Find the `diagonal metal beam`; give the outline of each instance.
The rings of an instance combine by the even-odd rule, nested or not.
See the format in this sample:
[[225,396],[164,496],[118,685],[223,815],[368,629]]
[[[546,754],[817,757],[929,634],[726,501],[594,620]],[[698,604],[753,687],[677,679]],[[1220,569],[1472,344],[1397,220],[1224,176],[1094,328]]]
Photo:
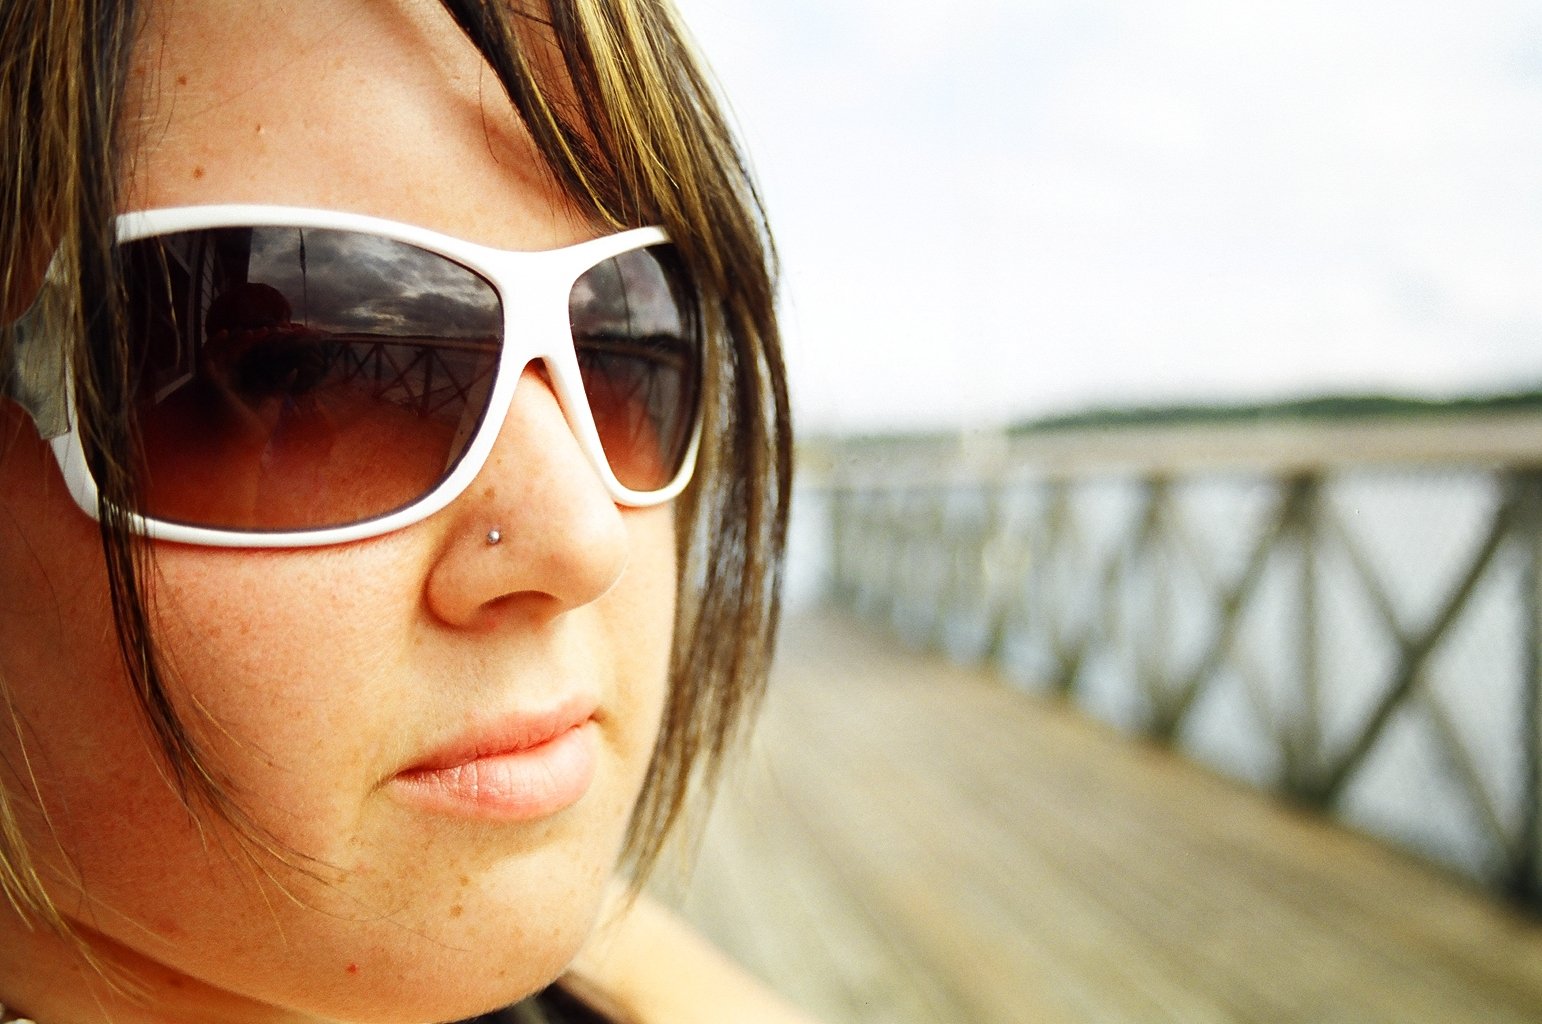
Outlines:
[[1153,736],[1164,741],[1170,741],[1207,682],[1222,665],[1238,630],[1241,616],[1262,581],[1268,561],[1293,521],[1298,516],[1308,490],[1305,476],[1297,476],[1286,481],[1276,514],[1260,534],[1238,578],[1223,594],[1218,606],[1219,614],[1214,635],[1190,671],[1179,685],[1172,702],[1159,710],[1147,729]]
[[1427,625],[1421,630],[1400,640],[1398,662],[1381,699],[1346,750],[1300,795],[1313,802],[1331,806],[1338,798],[1347,782],[1379,740],[1391,717],[1413,689],[1430,654],[1451,628],[1512,528],[1517,509],[1516,495],[1511,491],[1497,510],[1489,530],[1466,571]]
[[1493,846],[1502,854],[1507,869],[1512,871],[1520,858],[1519,843],[1509,835],[1498,809],[1487,789],[1477,763],[1445,705],[1431,685],[1427,683],[1416,688],[1415,698],[1427,714],[1440,743],[1440,752],[1451,772],[1465,790],[1470,804]]

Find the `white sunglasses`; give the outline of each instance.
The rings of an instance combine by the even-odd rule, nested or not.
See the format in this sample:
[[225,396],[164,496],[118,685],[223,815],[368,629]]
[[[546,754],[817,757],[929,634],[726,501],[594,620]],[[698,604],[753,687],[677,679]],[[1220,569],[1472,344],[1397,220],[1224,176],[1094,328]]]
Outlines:
[[[347,542],[390,532],[434,514],[466,489],[487,460],[525,367],[540,364],[580,446],[615,503],[641,507],[670,501],[688,484],[699,447],[704,346],[699,298],[664,230],[643,227],[546,252],[494,249],[402,223],[354,214],[278,206],[222,205],[144,211],[119,216],[117,230],[133,352],[140,361],[135,409],[144,450],[134,469],[140,492],[131,527],[151,538],[213,546],[300,547]],[[41,299],[18,324],[9,390],[52,446],[74,501],[94,518],[99,494],[81,438],[62,342],[48,330],[47,300]]]

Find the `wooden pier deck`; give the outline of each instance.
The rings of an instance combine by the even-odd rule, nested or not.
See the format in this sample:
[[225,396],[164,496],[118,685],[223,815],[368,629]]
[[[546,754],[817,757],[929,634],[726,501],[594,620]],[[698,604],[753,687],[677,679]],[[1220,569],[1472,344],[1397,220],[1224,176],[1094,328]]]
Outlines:
[[918,655],[836,613],[790,620],[766,713],[744,764],[724,787],[689,880],[664,872],[659,884],[717,942],[798,1004],[833,1024],[1230,1024],[1238,1022],[1534,1024],[1542,1019],[1542,923],[1372,840],[1215,775],[1153,745],[1122,737],[1058,704],[1010,690],[989,675]]

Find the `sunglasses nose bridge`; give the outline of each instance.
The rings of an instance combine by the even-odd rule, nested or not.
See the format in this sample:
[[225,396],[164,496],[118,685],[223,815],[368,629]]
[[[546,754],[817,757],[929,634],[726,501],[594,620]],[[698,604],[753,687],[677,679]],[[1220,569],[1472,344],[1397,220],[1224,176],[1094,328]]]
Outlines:
[[576,362],[571,353],[547,352],[505,367],[514,376],[497,407],[490,408],[481,428],[479,443],[482,450],[471,478],[466,479],[456,496],[466,492],[476,478],[493,486],[495,473],[503,483],[525,479],[564,482],[557,489],[569,495],[605,496],[607,506],[616,502],[616,490],[592,425],[587,425],[588,415],[581,383],[575,395]]
[[550,282],[541,282],[545,287],[510,288],[509,275],[502,275],[498,282],[505,313],[503,350],[499,362],[499,376],[511,383],[499,407],[491,409],[482,430],[495,442],[510,417],[523,389],[531,383],[524,379],[532,368],[556,399],[567,426],[597,476],[610,491],[615,487],[593,420],[578,363],[569,316],[567,286],[553,287]]

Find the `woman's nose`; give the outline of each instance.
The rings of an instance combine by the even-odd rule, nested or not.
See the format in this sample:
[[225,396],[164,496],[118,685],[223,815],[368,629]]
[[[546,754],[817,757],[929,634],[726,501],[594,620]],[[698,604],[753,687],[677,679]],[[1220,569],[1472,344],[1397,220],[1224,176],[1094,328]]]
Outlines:
[[427,581],[427,602],[436,617],[456,626],[490,626],[508,615],[549,617],[598,599],[620,579],[630,556],[630,539],[625,519],[577,441],[543,371],[532,364],[524,370],[490,456],[469,488],[441,513],[449,521]]

